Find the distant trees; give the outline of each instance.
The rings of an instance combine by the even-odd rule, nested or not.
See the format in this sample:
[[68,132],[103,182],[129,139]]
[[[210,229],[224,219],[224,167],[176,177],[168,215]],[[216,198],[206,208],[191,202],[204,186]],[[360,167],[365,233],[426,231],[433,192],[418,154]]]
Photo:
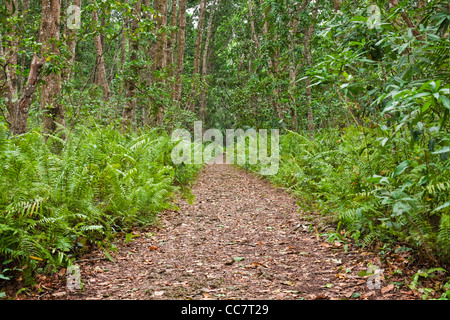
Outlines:
[[[382,108],[367,91],[381,90],[382,83],[392,78],[393,66],[403,56],[418,52],[419,44],[425,45],[436,36],[445,39],[448,29],[446,15],[449,9],[442,1],[419,1],[409,5],[401,1],[387,1],[379,8],[384,20],[382,31],[398,39],[403,37],[402,30],[414,37],[395,50],[397,42],[382,39],[380,30],[368,28],[368,4],[363,1],[336,1],[200,0],[192,2],[185,0],[63,0],[8,0],[1,3],[0,50],[0,100],[1,114],[11,132],[18,134],[26,132],[29,124],[42,126],[44,133],[51,134],[86,117],[107,123],[119,123],[124,130],[133,130],[143,126],[178,126],[197,117],[214,126],[250,126],[283,127],[295,130],[308,130],[312,136],[321,127],[363,123],[368,114],[379,115]],[[439,16],[442,21],[430,38],[421,26],[432,25]],[[447,51],[439,43],[436,58],[439,63],[446,61]],[[81,28],[71,28],[71,21],[80,13]],[[370,65],[363,57],[377,63]],[[352,7],[355,17],[350,19]]]

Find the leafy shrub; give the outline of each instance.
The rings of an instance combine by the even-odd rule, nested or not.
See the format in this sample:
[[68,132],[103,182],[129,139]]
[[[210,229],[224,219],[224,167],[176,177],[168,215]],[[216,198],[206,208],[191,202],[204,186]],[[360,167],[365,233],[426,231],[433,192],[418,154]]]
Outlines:
[[[181,183],[185,183],[195,175],[200,166],[190,166],[189,169],[171,164],[170,155],[173,144],[166,132],[155,130],[138,133],[123,134],[110,127],[97,126],[92,128],[80,127],[73,131],[66,132],[67,140],[63,141],[55,136],[49,137],[47,143],[39,131],[33,130],[24,135],[10,139],[4,131],[0,131],[0,257],[9,262],[14,261],[21,266],[27,264],[30,271],[39,266],[57,267],[68,263],[86,244],[93,243],[102,244],[107,242],[115,232],[126,230],[135,225],[153,223],[156,213],[171,206],[171,198]],[[51,148],[55,141],[63,145],[60,154],[53,153]],[[5,279],[8,275],[0,270]]]
[[[268,177],[275,183],[293,191],[305,201],[329,216],[351,233],[354,239],[362,245],[367,245],[376,240],[384,242],[401,241],[423,251],[431,259],[450,262],[450,223],[449,214],[450,162],[438,152],[429,150],[427,141],[421,145],[413,145],[400,133],[392,138],[386,129],[382,127],[372,129],[360,126],[347,127],[341,132],[330,129],[324,130],[316,135],[314,140],[310,140],[309,136],[288,131],[280,137],[280,167],[277,174]],[[255,172],[259,172],[259,165],[250,165],[245,166]],[[446,143],[445,137],[440,139],[434,137],[441,145]],[[446,150],[444,145],[440,150]]]

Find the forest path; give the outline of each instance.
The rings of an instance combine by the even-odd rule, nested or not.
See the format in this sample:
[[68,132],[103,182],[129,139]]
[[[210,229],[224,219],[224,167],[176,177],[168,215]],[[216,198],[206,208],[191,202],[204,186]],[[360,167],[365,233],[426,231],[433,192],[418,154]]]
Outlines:
[[[133,240],[119,245],[118,250],[113,256],[115,263],[107,260],[80,262],[84,291],[80,294],[59,294],[60,299],[275,299],[344,299],[348,298],[391,299],[401,298],[388,288],[384,290],[369,290],[366,284],[368,278],[357,276],[358,271],[366,270],[369,262],[375,264],[377,258],[367,253],[359,253],[350,249],[346,254],[341,243],[329,244],[324,242],[313,232],[308,231],[308,225],[294,198],[257,176],[231,165],[205,165],[192,189],[196,201],[191,205],[185,199],[178,200],[179,212],[167,211],[160,214],[159,226],[143,231],[136,231]],[[93,254],[90,258],[101,257],[101,251]],[[380,283],[383,287],[388,285],[384,280]]]

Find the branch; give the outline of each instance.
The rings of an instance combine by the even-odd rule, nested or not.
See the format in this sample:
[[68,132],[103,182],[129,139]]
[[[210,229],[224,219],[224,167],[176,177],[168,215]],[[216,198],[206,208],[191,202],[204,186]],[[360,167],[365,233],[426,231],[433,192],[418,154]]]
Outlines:
[[[424,40],[423,39],[420,33],[414,25],[407,14],[407,13],[402,11],[400,14],[402,18],[405,22],[408,28],[412,29],[412,32],[415,37],[420,40]],[[390,0],[390,4],[394,7],[398,7],[399,1],[397,0]]]

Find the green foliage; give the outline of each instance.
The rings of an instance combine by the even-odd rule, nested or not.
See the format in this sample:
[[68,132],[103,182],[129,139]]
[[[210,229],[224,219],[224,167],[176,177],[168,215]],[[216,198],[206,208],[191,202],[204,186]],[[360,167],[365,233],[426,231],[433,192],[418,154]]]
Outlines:
[[[67,264],[84,247],[92,243],[102,246],[112,238],[115,232],[125,231],[136,225],[154,223],[156,213],[171,206],[171,199],[179,184],[193,178],[199,166],[192,166],[188,169],[170,164],[170,155],[173,144],[166,133],[157,129],[138,133],[122,134],[111,127],[80,127],[73,131],[68,131],[60,154],[51,153],[51,145],[59,138],[51,136],[46,144],[39,131],[33,130],[22,136],[9,139],[1,132],[0,137],[0,253],[1,259],[21,266],[27,264],[29,270],[44,266],[56,267]],[[6,280],[13,270],[2,265],[0,274]]]
[[[427,145],[420,147],[415,144],[412,150],[409,142],[401,137],[389,141],[395,144],[397,151],[392,152],[394,146],[385,144],[383,135],[387,133],[380,128],[371,129],[353,126],[340,132],[336,130],[324,130],[312,140],[307,136],[288,131],[280,137],[280,167],[278,173],[269,177],[272,181],[293,191],[310,204],[310,208],[317,209],[331,217],[337,223],[351,233],[354,240],[363,245],[368,245],[375,241],[388,242],[399,241],[408,243],[412,246],[423,251],[430,258],[448,262],[450,258],[449,216],[448,195],[450,173],[448,160],[442,160],[438,153],[429,152]],[[259,165],[246,165],[253,170],[259,171]],[[404,149],[408,150],[405,157]]]

